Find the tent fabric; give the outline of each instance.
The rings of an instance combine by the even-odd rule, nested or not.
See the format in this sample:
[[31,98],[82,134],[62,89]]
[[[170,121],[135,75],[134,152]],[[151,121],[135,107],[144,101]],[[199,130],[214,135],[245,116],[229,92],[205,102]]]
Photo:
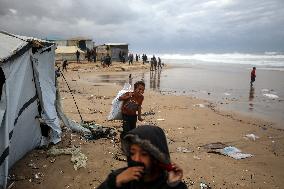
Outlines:
[[8,58],[17,52],[29,43],[19,38],[17,38],[11,35],[6,34],[8,33],[2,32],[0,30],[0,39],[1,43],[0,45],[1,49],[0,54],[0,62],[1,62]]
[[[42,117],[45,122],[51,129],[49,142],[56,144],[61,140],[61,129],[59,123],[59,119],[57,115],[56,106],[55,70],[54,66],[55,62],[55,45],[33,38],[17,36],[14,39],[12,34],[5,37],[3,32],[0,32],[0,40],[4,40],[5,44],[0,41],[0,50],[5,45],[10,48],[3,48],[5,52],[1,53],[1,68],[5,75],[6,80],[2,89],[2,97],[0,103],[0,188],[5,188],[7,183],[8,171],[13,165],[17,161],[21,158],[28,152],[41,144],[42,136],[40,125],[38,117]],[[32,48],[26,48],[28,45],[35,46],[38,50],[34,52]],[[38,106],[41,106],[42,111],[40,113]],[[24,44],[22,40],[28,40]]]

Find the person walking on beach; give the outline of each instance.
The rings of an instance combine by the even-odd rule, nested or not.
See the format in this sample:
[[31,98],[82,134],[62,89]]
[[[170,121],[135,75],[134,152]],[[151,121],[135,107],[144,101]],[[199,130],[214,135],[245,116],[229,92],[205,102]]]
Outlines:
[[80,61],[80,53],[77,49],[76,53],[77,63],[81,62]]
[[108,68],[111,64],[111,58],[109,54],[107,54],[104,60],[104,63]]
[[65,58],[62,64],[62,71],[64,71],[64,69],[67,73],[67,67],[68,63],[66,59]]
[[162,69],[161,60],[159,56],[158,59],[158,70],[159,68]]
[[143,94],[145,89],[145,83],[142,81],[137,81],[134,85],[134,91],[132,92],[127,92],[121,96],[120,95],[119,100],[124,102],[123,103],[121,108],[123,123],[123,130],[121,134],[121,139],[128,132],[136,127],[137,117],[139,121],[143,121],[142,117],[141,116],[141,108],[144,98]]
[[97,189],[112,189],[116,188],[127,189],[187,189],[186,183],[182,182],[183,171],[177,164],[171,163],[169,149],[168,150],[167,140],[164,131],[160,127],[149,125],[142,125],[129,132],[123,139],[123,151],[127,157],[127,166],[116,170],[109,174],[107,178]]
[[134,58],[132,53],[130,53],[129,56],[129,66],[130,64],[133,65],[133,58]]
[[256,67],[253,67],[252,71],[251,72],[251,78],[250,85],[253,86],[253,82],[255,82],[256,74]]

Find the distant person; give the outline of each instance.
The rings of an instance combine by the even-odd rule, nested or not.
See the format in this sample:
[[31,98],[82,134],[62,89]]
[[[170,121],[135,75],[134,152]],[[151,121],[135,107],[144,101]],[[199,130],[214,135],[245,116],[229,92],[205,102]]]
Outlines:
[[80,53],[77,49],[76,53],[77,63],[81,62],[80,61]]
[[104,63],[108,68],[111,64],[111,58],[109,54],[107,54],[104,60]]
[[159,68],[162,69],[162,66],[160,57],[158,57],[158,70]]
[[60,68],[59,65],[55,71],[55,74],[56,78],[60,77]]
[[157,70],[157,60],[155,56],[153,54],[153,57],[152,57],[155,70]]
[[251,72],[251,80],[250,85],[253,86],[254,81],[255,83],[256,73],[256,67],[253,67],[252,71]]
[[136,62],[138,62],[138,55],[136,53]]
[[168,150],[167,140],[164,132],[159,126],[143,125],[134,129],[125,135],[122,142],[122,149],[126,156],[128,165],[126,167],[118,169],[109,174],[108,178],[97,188],[100,189],[148,189],[187,189],[186,184],[182,182],[183,170],[175,164],[171,163],[169,149]]
[[151,58],[150,63],[150,71],[154,71],[154,62],[153,58]]
[[132,74],[129,74],[129,84],[132,85]]
[[129,55],[129,66],[130,64],[133,65],[133,61],[134,57],[132,53],[130,54]]
[[96,62],[97,54],[96,53],[96,49],[94,48],[92,52],[93,57],[93,61]]
[[142,117],[141,116],[141,108],[144,98],[143,94],[145,89],[145,83],[142,81],[137,81],[134,85],[134,91],[132,92],[127,92],[123,95],[119,97],[119,100],[124,102],[123,103],[121,108],[123,123],[123,130],[121,134],[121,139],[128,132],[136,127],[137,117],[139,121],[143,121]]
[[66,59],[65,58],[62,64],[62,71],[65,71],[63,70],[67,71],[67,69],[68,63]]

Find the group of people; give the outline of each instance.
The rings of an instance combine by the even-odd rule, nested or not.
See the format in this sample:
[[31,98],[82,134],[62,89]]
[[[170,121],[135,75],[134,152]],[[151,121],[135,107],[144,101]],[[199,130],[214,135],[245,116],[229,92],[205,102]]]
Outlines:
[[121,109],[123,120],[123,130],[120,137],[121,139],[121,147],[127,158],[127,165],[124,167],[114,171],[108,175],[107,179],[97,188],[100,189],[112,189],[116,188],[127,189],[187,189],[186,183],[182,182],[183,170],[176,164],[171,162],[169,150],[167,144],[167,140],[164,132],[159,126],[143,125],[136,127],[137,120],[142,121],[141,112],[141,108],[144,98],[143,94],[145,89],[145,84],[143,81],[139,81],[134,84],[134,92],[127,92],[118,98],[123,102]]
[[150,71],[153,71],[158,69],[162,69],[162,65],[160,57],[158,57],[158,61],[155,56],[154,54],[153,57],[152,57],[150,62],[151,68],[150,66]]

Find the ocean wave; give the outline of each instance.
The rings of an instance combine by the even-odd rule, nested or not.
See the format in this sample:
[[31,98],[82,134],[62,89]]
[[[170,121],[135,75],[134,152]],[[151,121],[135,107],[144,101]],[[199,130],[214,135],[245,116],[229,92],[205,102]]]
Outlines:
[[164,61],[173,63],[174,62],[187,63],[191,63],[197,61],[205,63],[218,63],[239,64],[244,64],[261,66],[278,67],[284,67],[284,54],[282,54],[275,52],[267,52],[263,54],[248,54],[236,53],[216,54],[212,53],[204,54],[163,54],[159,55]]

